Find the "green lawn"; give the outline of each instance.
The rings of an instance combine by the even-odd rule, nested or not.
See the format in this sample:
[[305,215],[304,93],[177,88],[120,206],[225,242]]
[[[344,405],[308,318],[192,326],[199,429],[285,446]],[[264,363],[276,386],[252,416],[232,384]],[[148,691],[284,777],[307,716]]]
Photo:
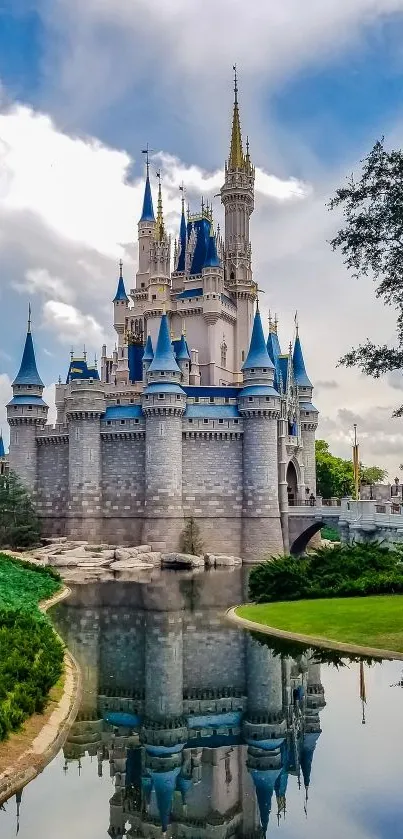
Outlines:
[[258,623],[291,632],[339,642],[349,643],[399,652],[403,652],[403,594],[390,596],[373,596],[354,598],[323,599],[240,606],[235,610],[238,616]]

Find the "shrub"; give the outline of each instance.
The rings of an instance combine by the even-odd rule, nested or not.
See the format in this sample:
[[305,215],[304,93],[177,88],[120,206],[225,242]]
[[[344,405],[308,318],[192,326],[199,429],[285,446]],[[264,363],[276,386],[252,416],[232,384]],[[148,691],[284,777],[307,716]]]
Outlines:
[[289,600],[329,597],[360,596],[403,592],[403,571],[402,552],[399,546],[392,550],[373,544],[339,545],[332,547],[322,547],[301,559],[290,556],[273,558],[253,568],[249,578],[249,595],[252,600],[258,603]]
[[186,522],[181,539],[181,549],[184,553],[199,556],[203,553],[203,544],[201,539],[199,527],[193,517],[190,517]]
[[331,527],[325,526],[327,527],[322,528],[321,533],[321,538],[328,541],[333,542],[340,542],[340,535],[336,529]]
[[29,494],[15,473],[11,472],[0,475],[0,545],[4,547],[17,548],[24,548],[38,543],[40,536],[40,525]]

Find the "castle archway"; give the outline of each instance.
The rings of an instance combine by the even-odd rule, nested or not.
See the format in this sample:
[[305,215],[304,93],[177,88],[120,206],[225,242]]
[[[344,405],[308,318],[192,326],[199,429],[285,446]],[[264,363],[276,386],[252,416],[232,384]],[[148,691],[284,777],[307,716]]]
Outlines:
[[296,469],[294,464],[291,460],[288,465],[286,476],[288,501],[289,506],[294,506],[297,504],[298,494],[298,479]]
[[309,542],[315,534],[319,531],[325,526],[325,522],[321,520],[315,522],[311,525],[298,536],[294,541],[290,547],[290,554],[294,556],[298,556],[302,555],[305,551]]

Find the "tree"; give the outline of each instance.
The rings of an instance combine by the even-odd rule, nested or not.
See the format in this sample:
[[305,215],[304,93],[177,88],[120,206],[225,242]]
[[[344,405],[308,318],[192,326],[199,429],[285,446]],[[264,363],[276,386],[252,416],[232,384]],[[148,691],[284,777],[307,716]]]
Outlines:
[[[329,452],[329,444],[323,440],[317,440],[315,444],[317,485],[317,492],[324,498],[349,496],[354,494],[354,474],[352,461],[336,457]],[[376,466],[366,467],[360,463],[360,480],[361,484],[372,484],[381,482],[387,477],[387,472],[380,467]]]
[[40,525],[29,494],[15,473],[11,472],[0,475],[0,546],[4,547],[19,548],[29,547],[39,541],[40,533]]
[[197,556],[203,555],[203,545],[200,534],[199,528],[193,517],[190,517],[186,522],[184,530],[182,534],[181,543],[181,548],[184,553],[191,554]]
[[[376,296],[384,301],[386,305],[394,306],[397,312],[397,339],[395,347],[377,346],[369,339],[342,357],[339,363],[349,367],[356,366],[365,373],[377,378],[386,372],[403,368],[403,152],[399,150],[386,151],[383,138],[376,143],[368,156],[362,162],[362,170],[358,181],[353,174],[345,185],[337,189],[335,196],[329,203],[329,209],[343,208],[344,225],[330,242],[333,250],[341,250],[345,265],[352,271],[355,278],[371,275],[376,284]],[[403,416],[402,406],[394,412],[394,416]]]

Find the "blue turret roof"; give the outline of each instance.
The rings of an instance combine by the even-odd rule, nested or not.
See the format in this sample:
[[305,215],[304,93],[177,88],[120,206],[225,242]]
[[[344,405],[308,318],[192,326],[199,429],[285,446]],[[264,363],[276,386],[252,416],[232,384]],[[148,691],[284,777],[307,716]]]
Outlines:
[[4,458],[5,456],[5,450],[4,443],[3,439],[2,432],[0,432],[0,458]]
[[281,354],[281,349],[277,333],[276,331],[271,331],[270,329],[267,344],[267,349],[270,357],[274,365],[275,370],[274,381],[273,383],[275,388],[278,390],[279,386],[279,358]]
[[140,220],[141,221],[155,222],[155,218],[154,214],[152,198],[148,167],[147,165],[147,173],[146,177],[144,197],[143,202],[142,214]]
[[175,344],[177,343],[177,347],[175,347],[175,352],[177,361],[190,361],[190,356],[187,343],[183,334],[182,334],[179,342],[173,342]]
[[179,241],[180,249],[177,267],[177,272],[185,272],[186,251],[187,231],[184,206],[184,201],[182,201],[182,209],[180,226]]
[[179,373],[181,372],[175,359],[169,332],[168,321],[167,314],[162,314],[156,349],[153,360],[149,368],[149,372],[163,372]]
[[128,297],[126,293],[125,288],[122,271],[123,265],[120,261],[120,271],[118,281],[117,290],[113,302],[124,300],[128,301]]
[[261,824],[264,836],[266,836],[270,813],[273,793],[275,783],[281,771],[281,768],[277,769],[271,769],[263,770],[255,769],[249,770],[254,782],[258,804]]
[[144,352],[142,359],[143,362],[148,361],[152,361],[154,357],[154,353],[151,336],[150,333],[147,338],[147,339]]
[[186,802],[186,796],[188,792],[192,786],[192,781],[190,778],[186,778],[181,772],[177,779],[176,788],[181,794],[183,804],[187,803]]
[[156,796],[159,814],[163,833],[167,831],[170,818],[173,796],[175,790],[177,778],[180,772],[180,766],[171,770],[163,772],[151,772],[151,775]]
[[96,367],[88,367],[87,362],[85,358],[80,358],[78,359],[72,358],[70,362],[69,368],[66,381],[66,384],[73,380],[80,379],[95,379],[99,380],[99,373]]
[[300,757],[300,763],[304,781],[305,788],[309,787],[312,766],[313,756],[316,746],[317,741],[320,735],[320,732],[316,732],[312,733],[309,733],[304,736],[302,749]]
[[248,370],[252,368],[264,368],[273,369],[274,365],[268,353],[264,336],[260,313],[258,308],[255,315],[251,339],[248,355],[242,367],[243,370]]
[[301,344],[298,332],[297,333],[296,340],[294,345],[293,362],[294,375],[297,385],[304,387],[313,387],[307,375],[302,350]]
[[43,383],[38,373],[33,342],[30,326],[29,324],[23,353],[20,369],[12,385],[28,385],[40,387],[44,387]]
[[211,222],[204,217],[202,217],[191,222],[188,222],[188,239],[191,233],[192,223],[196,234],[196,242],[193,254],[192,262],[190,268],[190,275],[201,274],[202,269],[205,264],[210,236]]
[[204,265],[205,268],[210,267],[220,267],[221,263],[217,253],[216,240],[214,235],[211,230],[208,244],[206,257]]

